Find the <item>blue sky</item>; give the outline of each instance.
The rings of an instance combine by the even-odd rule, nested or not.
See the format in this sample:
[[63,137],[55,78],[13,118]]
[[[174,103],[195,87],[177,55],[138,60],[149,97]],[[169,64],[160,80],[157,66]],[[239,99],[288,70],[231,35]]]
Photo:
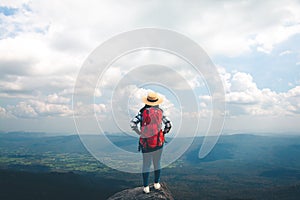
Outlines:
[[19,9],[8,7],[3,6],[5,7],[0,7],[0,13],[6,16],[14,15],[18,10]]
[[212,58],[216,64],[224,65],[228,71],[242,71],[248,73],[252,75],[259,88],[269,88],[272,90],[279,92],[283,92],[288,90],[299,84],[300,75],[299,70],[300,65],[299,62],[300,59],[299,54],[300,48],[298,44],[300,43],[300,35],[295,35],[285,41],[274,48],[271,53],[267,54],[260,52],[254,51],[250,53],[237,57],[229,58],[225,56],[217,56]]
[[[260,1],[256,0],[244,1],[163,1],[105,1],[89,0],[85,1],[57,0],[50,1],[26,0],[1,0],[0,5],[0,131],[37,131],[61,133],[72,133],[76,132],[72,116],[72,96],[76,79],[83,62],[96,47],[113,36],[123,32],[139,28],[152,27],[170,29],[185,35],[199,44],[208,54],[218,69],[225,88],[226,98],[226,118],[223,133],[251,132],[256,133],[299,133],[300,103],[300,2],[296,0],[278,1]],[[96,91],[96,95],[100,100],[90,107],[92,112],[96,112],[108,127],[107,131],[119,131],[114,122],[110,123],[112,111],[105,91],[109,91],[115,82],[121,80],[125,72],[119,69],[122,65],[126,66],[135,63],[151,64],[151,60],[169,65],[179,66],[180,61],[166,55],[158,56],[147,52],[123,59],[108,72],[104,90]],[[189,70],[182,70],[181,74],[196,91],[203,91],[198,93],[201,121],[207,127],[211,107],[208,92],[204,89],[203,82]],[[173,116],[180,109],[172,96],[167,96],[165,106]],[[194,116],[193,113],[183,113],[184,117]],[[139,91],[140,96],[145,94],[145,88]],[[135,94],[136,102],[141,97]],[[172,86],[174,80],[169,79]]]

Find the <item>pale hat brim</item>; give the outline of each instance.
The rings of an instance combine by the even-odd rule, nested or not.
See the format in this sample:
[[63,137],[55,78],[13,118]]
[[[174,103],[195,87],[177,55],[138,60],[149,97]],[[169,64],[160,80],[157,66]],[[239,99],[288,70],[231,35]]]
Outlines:
[[148,100],[147,97],[148,96],[146,96],[142,98],[142,100],[146,105],[155,106],[161,104],[163,102],[163,98],[159,96],[157,96],[157,101],[153,102]]

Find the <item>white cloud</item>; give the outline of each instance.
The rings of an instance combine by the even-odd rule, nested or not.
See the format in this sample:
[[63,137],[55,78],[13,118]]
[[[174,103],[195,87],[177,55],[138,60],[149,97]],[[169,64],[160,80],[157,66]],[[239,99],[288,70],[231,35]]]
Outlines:
[[101,80],[102,82],[100,83],[101,87],[109,88],[113,88],[117,82],[119,82],[122,77],[123,73],[120,67],[111,67],[107,69],[103,75],[102,79]]
[[74,111],[75,111],[74,115],[77,117],[84,117],[97,115],[99,118],[99,116],[103,116],[103,114],[109,114],[107,113],[107,109],[108,109],[106,105],[101,103],[99,104],[86,104],[82,102],[76,102],[76,105],[74,105]]
[[71,110],[69,105],[55,104],[50,103],[46,103],[43,101],[37,101],[33,100],[28,103],[31,104],[31,105],[40,116],[50,116],[54,115],[64,116],[68,116],[72,114],[72,110]]
[[294,53],[292,51],[288,50],[282,52],[278,55],[281,56],[288,55]]
[[252,75],[241,72],[236,72],[233,76],[231,80],[231,84],[230,89],[231,92],[253,92],[257,90],[257,86],[256,85],[253,81]]
[[6,117],[7,116],[6,109],[0,106],[0,118]]
[[20,84],[19,83],[19,79],[17,79],[19,78],[15,79],[15,82],[7,81],[0,81],[1,91],[11,91],[9,92],[14,91],[21,91],[23,90],[23,86]]
[[[61,1],[55,0],[50,3],[35,1],[30,2],[26,1],[15,3],[2,2],[2,5],[17,7],[20,11],[16,15],[4,18],[2,27],[7,27],[2,35],[3,39],[0,44],[5,53],[4,57],[11,56],[15,61],[18,56],[23,56],[26,62],[36,62],[34,73],[53,73],[62,68],[70,72],[78,68],[88,53],[104,40],[119,32],[142,26],[151,26],[155,25],[177,30],[191,36],[208,50],[210,54],[235,55],[250,51],[254,45],[259,51],[270,52],[275,45],[300,32],[300,16],[299,12],[300,6],[297,1],[289,0],[284,4],[272,1],[256,2],[223,1],[210,3],[204,2],[174,3],[166,3],[167,7],[163,6],[157,1],[146,3],[137,2],[133,4],[128,2],[102,1],[91,0],[84,3],[80,1]],[[165,23],[161,18],[149,17],[149,9],[156,8],[165,18],[172,17],[176,23]],[[122,17],[114,13],[122,12]],[[10,34],[17,34],[12,38]],[[24,5],[30,8],[25,10]],[[269,11],[267,16],[265,10]],[[188,14],[184,10],[189,10]],[[7,28],[11,26],[15,28]]]
[[26,118],[48,117],[66,116],[70,116],[72,115],[72,111],[70,107],[70,105],[60,104],[46,103],[45,101],[33,100],[28,100],[27,102],[23,101],[14,106],[10,105],[7,107],[7,111],[15,117]]
[[55,92],[54,94],[48,95],[47,100],[47,102],[55,104],[67,104],[71,101],[70,100],[69,98],[62,97],[64,96],[58,96]]
[[103,104],[94,104],[93,107],[94,105],[94,109],[95,113],[101,113],[106,112],[106,106]]
[[[181,58],[175,55],[165,51],[161,50],[142,50],[140,51],[136,51],[132,53],[122,57],[114,63],[113,63],[111,67],[104,72],[102,79],[102,87],[111,88],[123,78],[126,76],[132,80],[138,81],[142,81],[146,80],[150,77],[156,80],[161,80],[168,81],[168,85],[178,89],[186,90],[192,88],[200,87],[204,86],[203,80],[198,74],[198,73],[194,68]],[[143,70],[137,70],[138,67],[143,67]],[[182,83],[184,80],[184,84]]]
[[9,112],[13,115],[17,117],[25,118],[36,117],[38,116],[38,114],[32,106],[32,105],[29,104],[25,102],[20,102],[15,106],[8,106],[8,112]]
[[56,93],[72,94],[75,80],[75,78],[71,76],[67,75],[52,75],[50,76],[7,76],[0,81],[0,97],[17,98],[34,98],[37,96],[42,96],[51,94]]
[[[1,6],[10,6],[20,10],[13,16],[3,16],[1,24],[5,31],[0,34],[3,38],[0,42],[0,71],[1,76],[48,76],[47,80],[55,84],[55,75],[63,76],[67,74],[74,79],[85,57],[99,44],[106,39],[119,32],[132,29],[141,26],[160,26],[176,30],[190,36],[204,46],[212,55],[218,54],[235,56],[249,51],[255,46],[263,51],[268,52],[272,50],[273,46],[300,32],[298,22],[300,18],[299,10],[300,6],[296,1],[290,0],[283,5],[272,1],[266,1],[258,3],[252,2],[242,2],[226,1],[214,2],[166,3],[168,9],[157,1],[145,3],[138,2],[132,3],[121,3],[113,1],[99,1],[93,0],[85,2],[79,1],[61,1],[55,0],[50,3],[35,1],[1,1]],[[190,85],[194,87],[201,85],[201,82],[183,71]],[[30,79],[19,83],[19,85],[11,86],[12,82],[7,81],[11,88],[19,88],[19,90],[29,90],[33,88],[24,87]],[[161,10],[161,16],[157,18],[152,15],[148,8]],[[160,62],[172,64],[172,59],[165,57],[168,61],[162,62],[164,58],[160,57]],[[168,18],[174,18],[175,23],[170,23]],[[269,10],[270,15],[265,15],[265,10]],[[122,17],[114,13],[122,12]],[[113,75],[119,75],[115,71]],[[188,14],[184,10],[189,10]],[[6,94],[2,96],[10,96]]]
[[255,98],[254,94],[249,93],[245,92],[231,92],[226,95],[227,99],[227,102],[237,104],[253,104],[257,103],[258,99]]
[[[259,89],[250,74],[242,72],[233,72],[233,74],[221,70],[223,74],[223,83],[225,84],[226,92],[226,99],[228,112],[230,116],[246,115],[253,116],[261,116],[259,115],[268,116],[284,116],[289,115],[296,114],[300,112],[299,101],[300,103],[300,87],[297,86],[286,92],[280,93],[272,91],[268,88]],[[204,100],[204,97],[200,98]]]
[[200,117],[200,118],[208,120],[212,115],[212,100],[211,96],[207,95],[202,95],[200,96],[199,97],[200,100],[199,105],[199,110],[197,113],[196,111],[188,112],[183,113],[183,116],[185,117],[192,118],[190,117],[195,118]]
[[2,65],[0,69],[2,71],[6,74],[15,75],[51,75],[63,72],[67,72],[71,74],[75,74],[80,66],[84,57],[84,54],[79,55],[72,52],[61,52],[52,50],[47,43],[48,43],[48,39],[45,34],[29,33],[24,33],[13,38],[7,38],[0,40],[0,52],[4,52],[0,54],[0,61]]
[[31,0],[3,0],[0,2],[0,6],[2,6],[13,7],[13,8],[22,6],[22,5],[27,3]]
[[221,81],[222,81],[225,92],[229,91],[231,86],[231,82],[230,80],[232,76],[231,73],[227,72],[225,68],[221,66],[217,65],[216,68],[217,66],[217,70],[221,79]]
[[289,111],[296,114],[300,114],[300,86],[297,86],[291,89],[286,93],[281,94],[286,100],[287,98],[286,109]]
[[[211,55],[236,56],[253,51],[260,51],[266,53],[272,53],[273,48],[300,32],[300,5],[298,0],[288,0],[283,3],[278,1],[210,1],[173,2],[169,0],[163,4],[156,0],[147,2],[135,1],[127,1],[123,2],[90,0],[86,1],[35,1],[1,0],[0,5],[16,8],[17,12],[10,16],[0,15],[0,98],[15,98],[16,105],[0,107],[0,113],[12,114],[17,117],[71,116],[70,99],[78,71],[84,60],[93,49],[112,36],[121,32],[141,27],[155,27],[166,28],[183,33],[200,44]],[[299,114],[299,109],[298,85],[287,92],[280,93],[266,88],[259,88],[251,75],[243,72],[227,72],[223,67],[220,71],[226,92],[226,100],[229,106],[229,114],[233,116],[275,116],[295,115]],[[169,66],[173,66],[179,63],[173,56],[151,56],[144,52],[136,61],[128,59],[126,64],[145,64],[145,60],[151,61]],[[100,103],[89,105],[88,114],[95,112],[106,117],[111,110],[105,98],[107,92],[97,88],[94,96],[102,98]],[[177,71],[193,89],[204,86],[202,80],[191,71],[187,70],[187,66],[179,64]],[[117,65],[107,71],[107,78],[103,80],[108,91],[126,72]],[[170,80],[170,84],[176,88],[186,89],[179,80],[162,73],[157,74],[158,78]],[[202,97],[200,105],[202,116],[208,116],[210,107],[209,100]],[[167,112],[171,115],[177,115],[179,111],[174,108],[174,104],[166,98],[165,104]],[[285,50],[278,55],[282,56],[290,54],[292,50]],[[132,108],[142,106],[138,101]],[[155,9],[157,14],[153,15]]]
[[[290,0],[282,4],[281,2],[273,1],[265,1],[261,2],[253,1],[220,1],[208,4],[203,2],[190,8],[186,16],[193,16],[193,18],[188,20],[187,31],[193,35],[200,44],[203,44],[210,54],[219,54],[223,55],[234,56],[251,51],[255,47],[259,51],[269,53],[273,50],[274,46],[284,41],[291,36],[300,32],[300,13],[299,15],[300,6],[298,1]],[[269,12],[266,14],[266,9]]]

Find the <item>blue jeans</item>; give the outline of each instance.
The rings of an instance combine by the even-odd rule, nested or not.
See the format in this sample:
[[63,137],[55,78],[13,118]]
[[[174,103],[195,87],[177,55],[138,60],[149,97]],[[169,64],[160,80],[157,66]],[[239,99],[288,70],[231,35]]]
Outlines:
[[143,170],[142,174],[143,178],[143,183],[144,187],[148,186],[149,184],[148,180],[149,178],[150,169],[151,165],[151,161],[153,162],[154,170],[154,182],[157,183],[158,183],[160,179],[161,169],[160,163],[161,159],[162,151],[163,148],[162,148],[155,151],[146,153],[142,153],[143,155]]

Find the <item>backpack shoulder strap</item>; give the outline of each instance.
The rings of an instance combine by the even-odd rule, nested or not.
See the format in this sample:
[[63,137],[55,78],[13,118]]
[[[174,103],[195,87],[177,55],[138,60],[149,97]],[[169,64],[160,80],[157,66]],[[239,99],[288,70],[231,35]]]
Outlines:
[[151,107],[147,106],[146,104],[144,107],[140,109],[140,113],[143,113],[144,110]]

